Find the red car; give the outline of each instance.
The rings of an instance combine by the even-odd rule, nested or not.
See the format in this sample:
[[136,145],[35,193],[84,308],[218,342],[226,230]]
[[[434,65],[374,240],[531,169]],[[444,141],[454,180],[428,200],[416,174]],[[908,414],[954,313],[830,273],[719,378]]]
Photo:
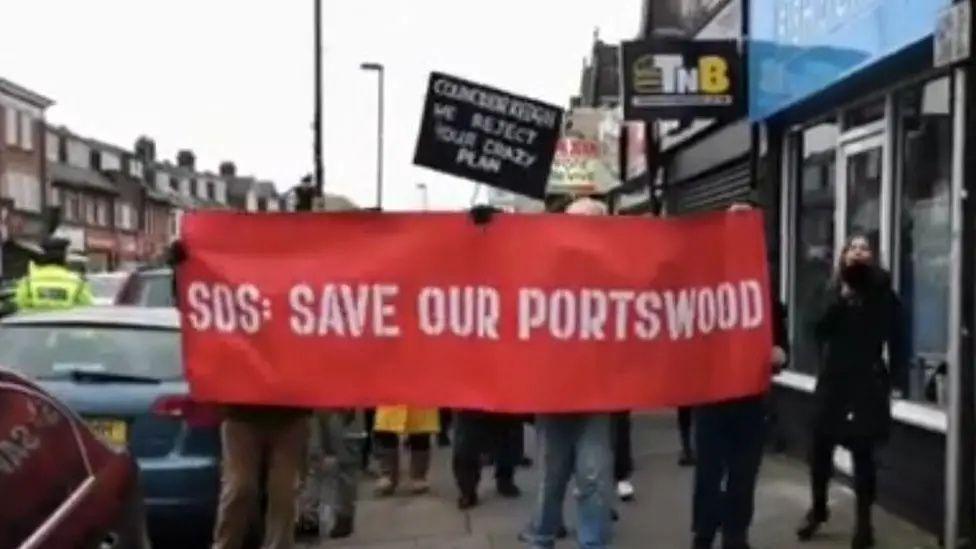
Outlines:
[[92,434],[83,420],[33,383],[9,370],[0,368],[0,494],[5,494],[0,509],[0,547],[24,549],[47,548],[148,548],[136,464],[127,452],[115,449]]

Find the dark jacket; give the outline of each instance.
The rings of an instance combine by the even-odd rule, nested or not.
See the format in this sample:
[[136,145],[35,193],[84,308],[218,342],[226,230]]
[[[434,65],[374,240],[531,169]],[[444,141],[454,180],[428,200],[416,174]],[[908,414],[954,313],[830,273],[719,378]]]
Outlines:
[[[892,374],[900,373],[905,366],[905,340],[900,302],[891,287],[890,275],[878,269],[864,290],[846,298],[842,296],[839,286],[831,291],[826,309],[815,326],[815,334],[821,353],[821,362],[816,391],[815,429],[842,442],[881,441],[887,437],[890,429],[891,415],[890,399]],[[887,345],[891,365],[885,364],[883,353]]]

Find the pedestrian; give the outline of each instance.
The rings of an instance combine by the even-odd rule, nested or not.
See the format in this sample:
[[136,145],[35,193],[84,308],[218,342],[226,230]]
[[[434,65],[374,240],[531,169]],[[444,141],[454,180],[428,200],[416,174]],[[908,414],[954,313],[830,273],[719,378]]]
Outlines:
[[454,413],[450,408],[442,408],[439,410],[440,430],[437,436],[437,442],[439,447],[444,448],[451,446],[451,435]]
[[427,478],[431,461],[431,438],[440,431],[438,409],[413,408],[406,406],[382,406],[377,409],[374,430],[374,451],[380,470],[380,475],[377,481],[375,491],[378,496],[389,496],[396,492],[400,478],[400,436],[406,436],[406,444],[410,454],[409,473],[410,478],[409,491],[416,496],[429,491],[430,486]]
[[[608,548],[611,540],[613,485],[612,417],[610,413],[576,413],[572,414],[545,414],[538,416],[535,424],[542,441],[541,452],[542,474],[540,494],[532,520],[527,530],[520,534],[520,540],[537,549],[551,549],[564,528],[563,509],[566,492],[571,477],[575,477],[578,517],[577,542],[582,547],[592,549]],[[607,207],[600,202],[589,198],[582,198],[571,203],[566,209],[566,213],[580,215],[607,215]]]
[[632,425],[630,412],[617,412],[613,417],[614,429],[614,475],[616,482],[617,494],[620,500],[627,502],[633,500],[636,495],[636,489],[631,479],[634,469],[631,434]]
[[37,311],[65,309],[81,306],[89,306],[94,303],[90,288],[81,276],[67,268],[67,256],[68,240],[49,236],[42,244],[43,253],[37,262],[29,264],[27,276],[21,279],[16,286],[13,303],[18,311]]
[[[809,541],[829,518],[827,490],[833,471],[833,453],[838,444],[850,450],[853,458],[856,501],[856,524],[852,544],[853,549],[874,547],[872,510],[876,494],[875,448],[889,436],[891,417],[891,378],[904,370],[906,353],[900,301],[892,289],[890,275],[877,265],[874,249],[866,236],[855,236],[847,242],[840,257],[826,310],[815,325],[815,338],[821,350],[822,363],[817,381],[810,472],[813,504],[797,533],[801,541]],[[885,349],[890,361],[890,367],[884,362]]]
[[[242,549],[249,532],[251,519],[259,509],[259,495],[263,492],[267,498],[262,549],[292,549],[295,545],[295,530],[298,494],[309,432],[308,418],[311,412],[300,408],[260,405],[231,405],[223,408],[224,417],[220,429],[222,457],[221,488],[214,530],[213,549]],[[168,262],[176,274],[173,279],[174,297],[179,302],[177,287],[178,266],[193,252],[178,241],[170,246]]]
[[491,453],[494,463],[496,488],[500,496],[507,498],[517,498],[522,494],[514,480],[516,468],[522,453],[522,447],[518,439],[522,438],[522,419],[517,416],[476,411],[456,411],[455,416],[455,435],[453,461],[453,470],[459,491],[458,508],[462,510],[469,509],[479,504],[478,489],[482,465],[481,456],[485,453]]
[[[697,408],[694,413],[697,457],[694,480],[693,507],[693,549],[711,548],[719,531],[722,535],[722,546],[726,549],[749,549],[748,532],[754,514],[754,495],[764,447],[766,419],[766,394],[707,404]],[[789,349],[783,308],[776,296],[771,294],[773,345],[769,359],[770,375],[774,375],[785,367]],[[731,212],[744,211],[752,208],[753,204],[737,203],[730,207]]]
[[326,534],[333,539],[342,539],[351,536],[354,530],[355,504],[361,450],[360,441],[353,436],[352,429],[355,419],[355,411],[318,411],[310,419],[311,436],[308,450],[307,471],[303,483],[300,499],[299,535],[318,536],[320,532],[320,518],[325,512],[324,492],[331,487],[332,491],[332,503],[328,510],[332,516],[332,529]]
[[692,444],[692,433],[693,411],[692,407],[679,407],[677,413],[677,417],[681,447],[681,451],[678,464],[682,467],[690,467],[695,465],[696,461],[695,455]]

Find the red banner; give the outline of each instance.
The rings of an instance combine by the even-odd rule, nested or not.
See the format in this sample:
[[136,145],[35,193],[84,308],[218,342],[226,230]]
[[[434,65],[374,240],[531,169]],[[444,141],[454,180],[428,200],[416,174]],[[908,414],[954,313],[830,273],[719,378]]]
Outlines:
[[693,404],[761,393],[769,386],[771,338],[767,273],[761,213],[750,212],[699,216],[678,220],[552,215],[501,215],[479,228],[464,214],[268,214],[200,213],[186,216],[183,239],[189,255],[179,274],[186,365],[193,395],[203,401],[319,407],[344,407],[401,404],[523,412],[622,410]]

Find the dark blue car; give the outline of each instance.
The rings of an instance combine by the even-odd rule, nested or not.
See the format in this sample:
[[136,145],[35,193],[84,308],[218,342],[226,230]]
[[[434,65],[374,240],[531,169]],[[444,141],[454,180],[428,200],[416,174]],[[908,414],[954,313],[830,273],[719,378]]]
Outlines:
[[0,325],[0,363],[33,379],[84,418],[92,429],[110,444],[127,447],[137,460],[151,536],[156,547],[185,546],[208,543],[218,499],[220,451],[218,410],[191,400],[181,361],[179,318],[175,309],[98,307],[60,312],[23,314],[5,318]]

